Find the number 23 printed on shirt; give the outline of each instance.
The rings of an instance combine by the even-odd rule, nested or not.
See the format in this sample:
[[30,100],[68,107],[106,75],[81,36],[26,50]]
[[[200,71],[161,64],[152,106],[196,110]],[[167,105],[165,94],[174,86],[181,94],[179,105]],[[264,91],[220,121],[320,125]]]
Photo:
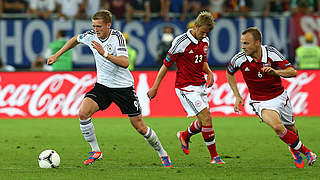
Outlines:
[[202,62],[203,55],[195,55],[195,63],[199,63]]

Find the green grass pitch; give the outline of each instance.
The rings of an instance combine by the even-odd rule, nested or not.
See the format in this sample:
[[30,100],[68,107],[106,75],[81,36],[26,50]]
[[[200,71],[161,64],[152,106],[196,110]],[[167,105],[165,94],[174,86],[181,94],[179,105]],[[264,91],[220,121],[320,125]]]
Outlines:
[[[184,130],[193,120],[184,118],[145,118],[146,123],[156,131],[164,147],[168,151],[174,166],[173,168],[162,168],[160,159],[157,154],[134,129],[127,118],[117,118],[93,119],[97,137],[104,155],[103,159],[91,166],[85,167],[82,162],[87,158],[90,148],[83,138],[79,128],[79,119],[1,119],[0,160],[0,179],[76,179],[181,179],[195,179],[199,180],[206,179],[320,179],[320,163],[316,162],[311,167],[306,164],[304,169],[296,169],[287,147],[266,124],[260,122],[257,117],[214,117],[213,120],[216,137],[217,151],[226,163],[225,165],[211,165],[208,151],[200,133],[191,138],[190,155],[184,155],[180,148],[176,135],[177,131]],[[299,130],[300,138],[304,144],[320,156],[319,130],[320,126],[320,117],[296,117],[296,124]],[[55,169],[39,169],[37,159],[40,152],[46,149],[55,149],[61,157],[60,167]]]

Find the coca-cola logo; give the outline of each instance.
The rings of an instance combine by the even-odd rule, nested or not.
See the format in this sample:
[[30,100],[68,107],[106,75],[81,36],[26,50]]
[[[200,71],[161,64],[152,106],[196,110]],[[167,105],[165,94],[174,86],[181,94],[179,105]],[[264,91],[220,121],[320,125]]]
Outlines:
[[[91,75],[92,74],[87,74],[79,78],[71,74],[57,74],[50,76],[38,84],[20,84],[16,86],[15,84],[8,84],[4,86],[0,86],[0,114],[5,114],[11,117],[17,115],[25,116],[29,114],[36,117],[41,116],[45,114],[49,116],[53,116],[61,112],[62,116],[73,116],[77,114],[79,108],[86,89],[91,86],[96,82],[96,78]],[[59,91],[67,85],[68,91]]]
[[[38,73],[26,73],[26,75],[34,77],[22,80],[19,74],[0,74],[0,117],[57,117],[76,116],[85,93],[90,90],[93,85],[96,81],[95,73],[79,72],[56,74],[48,73],[40,78]],[[295,114],[306,114],[315,113],[314,103],[317,99],[317,94],[313,91],[318,85],[317,72],[304,71],[294,78],[288,78],[282,79],[285,85]],[[134,72],[136,83],[136,90],[142,110],[142,115],[147,116],[152,115],[156,111],[158,116],[167,116],[168,109],[163,112],[163,107],[167,107],[169,101],[176,105],[180,102],[174,93],[168,94],[168,88],[160,89],[158,93],[161,97],[151,106],[150,101],[146,94],[153,82],[148,80],[156,77],[157,72],[148,72],[144,73]],[[215,82],[213,86],[207,89],[210,111],[216,115],[227,115],[234,114],[234,106],[235,98],[232,91],[225,79],[225,72],[217,71],[214,75]],[[240,114],[253,115],[254,113],[249,103],[250,98],[246,83],[239,79],[237,85],[239,91],[243,98],[245,103]],[[182,111],[178,114],[177,106],[173,106],[173,115],[180,116],[184,116],[186,112]],[[174,81],[175,73],[172,73],[172,82],[168,82],[167,86],[171,86],[174,91]],[[114,110],[109,111],[105,114],[100,114],[104,116],[116,116],[121,114],[112,114]]]
[[[307,99],[310,93],[308,92],[301,91],[302,87],[310,83],[316,77],[315,73],[309,75],[309,74],[305,72],[300,74],[295,78],[286,78],[285,80],[289,82],[289,84],[286,89],[291,101],[292,106],[295,114],[300,114],[300,113],[304,114],[308,113],[308,106]],[[219,85],[216,83],[211,87],[207,89],[208,95],[208,99],[210,104],[210,112],[214,113],[215,112],[220,112],[227,115],[235,113],[234,110],[235,97],[232,91],[227,82],[225,82]],[[237,84],[238,90],[245,102],[243,111],[244,110],[246,114],[255,114],[252,109],[252,108],[249,104],[250,99],[250,95],[248,91],[247,86],[244,82],[238,82]],[[218,77],[215,73],[214,76],[215,81],[218,81]],[[241,115],[244,112],[240,112]]]

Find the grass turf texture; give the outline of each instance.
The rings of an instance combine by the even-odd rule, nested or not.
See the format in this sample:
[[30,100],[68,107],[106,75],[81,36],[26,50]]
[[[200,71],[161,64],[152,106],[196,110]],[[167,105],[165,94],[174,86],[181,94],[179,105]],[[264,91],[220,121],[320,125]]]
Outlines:
[[[296,169],[287,147],[266,124],[260,122],[257,117],[213,117],[218,152],[226,163],[225,165],[211,165],[209,153],[200,134],[193,136],[190,145],[190,154],[185,156],[176,137],[176,131],[184,130],[193,121],[182,118],[145,118],[146,123],[156,131],[164,147],[169,152],[174,168],[162,168],[160,159],[157,154],[134,129],[127,118],[99,119],[93,119],[97,137],[104,155],[103,159],[88,167],[83,165],[83,161],[88,157],[89,145],[84,140],[80,131],[78,119],[0,119],[1,126],[0,155],[2,163],[0,165],[0,179],[292,179],[320,179],[320,165],[318,161],[311,168],[305,161],[305,169]],[[319,132],[320,122],[319,117],[297,117],[296,122],[302,142],[320,156]],[[56,169],[39,169],[37,161],[38,154],[45,149],[55,149],[61,157],[60,167]]]

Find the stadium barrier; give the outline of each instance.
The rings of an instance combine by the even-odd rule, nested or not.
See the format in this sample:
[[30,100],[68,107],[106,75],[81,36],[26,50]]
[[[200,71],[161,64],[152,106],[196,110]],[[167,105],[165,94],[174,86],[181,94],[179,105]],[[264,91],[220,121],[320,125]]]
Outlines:
[[[9,73],[0,72],[0,118],[18,118],[77,117],[78,110],[85,93],[92,88],[96,80],[96,76],[95,72],[17,72]],[[174,86],[175,78],[175,71],[169,71],[159,87],[158,95],[150,102],[146,94],[157,76],[157,71],[134,71],[133,74],[135,81],[135,85],[138,97],[141,104],[143,116],[160,117],[182,117],[187,116],[175,94]],[[295,115],[319,116],[320,112],[317,107],[319,100],[319,95],[318,90],[320,87],[320,70],[300,70],[295,78],[284,79],[283,82],[291,99]],[[213,116],[238,115],[246,116],[254,114],[249,104],[249,95],[247,87],[244,82],[240,72],[236,74],[239,90],[245,100],[245,104],[240,114],[234,113],[233,108],[235,99],[232,92],[227,83],[225,71],[221,70],[214,71],[215,83],[213,87],[207,89],[210,107]],[[107,110],[96,113],[93,117],[122,117],[121,113],[118,107],[113,104]]]

